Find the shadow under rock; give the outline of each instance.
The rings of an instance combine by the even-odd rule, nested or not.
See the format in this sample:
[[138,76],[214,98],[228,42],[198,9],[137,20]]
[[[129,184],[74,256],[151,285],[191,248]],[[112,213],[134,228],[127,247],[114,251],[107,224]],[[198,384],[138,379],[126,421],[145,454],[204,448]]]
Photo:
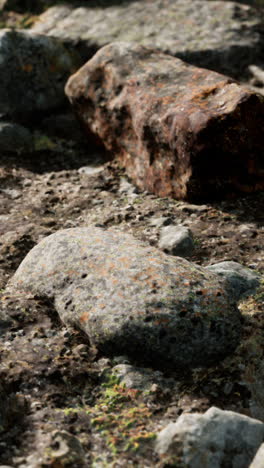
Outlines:
[[21,168],[36,174],[44,174],[50,172],[57,172],[78,169],[84,166],[91,166],[96,167],[108,162],[112,159],[109,154],[101,148],[91,147],[87,150],[87,146],[83,146],[79,147],[74,147],[64,151],[61,148],[60,151],[52,150],[45,150],[29,153],[23,155],[15,154],[0,154],[0,168],[9,169],[16,169]]
[[[37,0],[7,0],[4,8],[5,10],[14,11],[20,13],[30,12],[31,13],[40,14],[48,8],[58,5],[69,5],[75,7],[81,7],[85,6],[90,7],[107,7],[117,5],[128,4],[138,0],[81,0]],[[142,0],[147,1],[149,0]]]
[[221,210],[225,213],[229,213],[233,217],[239,221],[245,223],[254,223],[260,228],[264,226],[264,212],[263,208],[264,204],[264,192],[263,191],[250,194],[248,194],[245,196],[236,197],[217,202],[212,204],[217,210]]
[[132,358],[137,366],[149,366],[153,368],[171,371],[184,370],[185,368],[202,367],[214,364],[233,352],[239,342],[241,329],[240,316],[223,319],[219,316],[207,322],[205,317],[185,316],[175,317],[175,313],[158,313],[147,315],[143,321],[135,319],[131,316],[119,330],[111,332],[110,326],[108,332],[108,337],[104,336],[100,340],[100,324],[95,345],[99,352],[108,356],[126,355]]

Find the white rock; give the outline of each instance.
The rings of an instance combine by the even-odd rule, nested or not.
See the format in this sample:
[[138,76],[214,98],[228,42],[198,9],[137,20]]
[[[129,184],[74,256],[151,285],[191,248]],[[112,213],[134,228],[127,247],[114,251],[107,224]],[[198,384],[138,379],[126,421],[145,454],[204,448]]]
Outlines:
[[253,462],[251,463],[249,468],[264,468],[264,443],[262,443],[262,444],[257,452],[256,456],[254,458]]
[[193,252],[194,246],[194,242],[192,233],[190,229],[183,226],[169,225],[162,228],[160,233],[159,248],[168,253],[172,255],[184,257],[189,255]]
[[244,295],[251,293],[259,286],[260,280],[260,275],[253,271],[236,262],[232,261],[225,261],[213,265],[207,266],[206,269],[213,272],[217,274],[225,280],[227,288],[231,295],[234,300],[238,300]]
[[231,411],[224,411],[212,406],[205,414],[185,414],[179,417],[176,423],[171,423],[160,432],[157,438],[155,450],[161,455],[174,455],[181,454],[186,468],[219,468],[226,466],[233,468],[247,468],[252,460],[264,437],[264,424],[259,421]]

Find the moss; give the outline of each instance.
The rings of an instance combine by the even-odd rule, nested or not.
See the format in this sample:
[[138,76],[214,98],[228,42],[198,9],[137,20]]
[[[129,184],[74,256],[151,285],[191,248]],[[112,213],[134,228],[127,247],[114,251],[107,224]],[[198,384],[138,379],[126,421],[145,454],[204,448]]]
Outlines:
[[157,436],[146,428],[152,415],[149,409],[141,400],[142,391],[128,388],[123,384],[119,383],[120,379],[114,375],[109,375],[106,382],[102,386],[102,391],[97,403],[94,407],[88,410],[92,417],[91,422],[92,426],[100,432],[108,447],[111,451],[113,456],[125,451],[135,452],[140,450],[144,443],[150,442]]
[[35,132],[34,135],[34,150],[37,151],[50,150],[54,150],[56,146],[56,144],[46,135],[42,134],[38,132]]

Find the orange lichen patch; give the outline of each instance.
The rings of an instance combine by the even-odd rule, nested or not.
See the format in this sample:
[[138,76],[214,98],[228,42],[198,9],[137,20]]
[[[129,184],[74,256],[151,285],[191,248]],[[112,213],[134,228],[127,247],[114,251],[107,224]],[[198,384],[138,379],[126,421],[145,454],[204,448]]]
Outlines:
[[113,263],[108,263],[107,268],[110,270],[116,269],[117,265],[116,264],[112,262]]
[[83,313],[80,317],[80,322],[83,323],[87,322],[88,321],[90,316],[89,312],[87,312]]
[[76,270],[70,269],[72,270],[67,270],[66,273],[66,275],[71,276],[78,275],[78,272]]
[[199,101],[199,104],[201,104],[200,100],[201,101],[207,99],[209,96],[215,94],[218,90],[222,88],[227,84],[227,80],[225,80],[221,82],[210,86],[200,86],[198,90],[198,93],[195,89],[192,94],[191,100],[195,102],[195,101]]
[[99,302],[98,307],[102,309],[106,308],[106,304],[104,303],[100,303]]
[[26,64],[22,65],[22,70],[28,73],[32,72],[33,68],[33,65],[31,64]]
[[112,284],[116,285],[117,284],[121,281],[117,279],[118,278],[112,277],[111,280]]
[[128,267],[130,266],[131,261],[132,260],[128,258],[130,257],[121,257],[120,256],[119,261],[123,266]]

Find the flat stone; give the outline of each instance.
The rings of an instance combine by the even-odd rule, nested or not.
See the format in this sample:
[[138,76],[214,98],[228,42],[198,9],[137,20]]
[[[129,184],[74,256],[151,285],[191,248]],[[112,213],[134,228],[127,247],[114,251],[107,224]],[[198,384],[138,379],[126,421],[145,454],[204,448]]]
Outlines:
[[77,70],[80,65],[80,56],[72,51],[69,52],[59,40],[29,31],[20,30],[2,29],[0,32],[0,79],[1,83],[0,100],[1,118],[7,120],[11,117],[13,119],[26,120],[33,115],[58,108],[65,102],[64,87],[66,81],[70,74]]
[[114,154],[138,187],[163,197],[168,196],[196,201],[208,199],[241,192],[251,192],[264,189],[263,144],[262,125],[264,114],[264,105],[262,97],[242,87],[225,76],[208,70],[195,68],[175,58],[142,46],[125,43],[113,43],[103,48],[75,74],[69,80],[66,86],[66,93],[89,136],[104,144],[108,150]]
[[229,302],[229,298],[218,276],[182,258],[171,257],[156,249],[147,245],[124,233],[92,227],[82,227],[59,231],[44,239],[28,253],[11,280],[6,292],[23,297],[24,292],[51,299],[63,322],[76,326],[85,332],[91,341],[102,353],[112,356],[126,355],[152,367],[203,366],[220,359],[232,351],[238,343],[240,334],[240,315],[235,306]]
[[157,438],[156,447],[156,451],[161,455],[165,454],[175,455],[181,452],[185,468],[219,468],[226,466],[233,468],[248,468],[249,464],[252,460],[264,437],[264,424],[257,420],[231,411],[223,411],[215,407],[211,407],[205,414],[185,414],[180,416],[176,423],[171,423],[160,432]]
[[56,6],[49,9],[39,17],[33,28],[37,32],[59,38],[77,47],[85,62],[101,47],[115,41],[129,41],[156,48],[194,64],[225,73],[237,78],[248,74],[248,66],[252,64],[263,63],[263,32],[261,16],[255,9],[249,6],[234,2],[191,0],[158,0],[125,2],[113,5],[108,0],[97,2],[90,1],[88,6],[76,8],[72,6]]

